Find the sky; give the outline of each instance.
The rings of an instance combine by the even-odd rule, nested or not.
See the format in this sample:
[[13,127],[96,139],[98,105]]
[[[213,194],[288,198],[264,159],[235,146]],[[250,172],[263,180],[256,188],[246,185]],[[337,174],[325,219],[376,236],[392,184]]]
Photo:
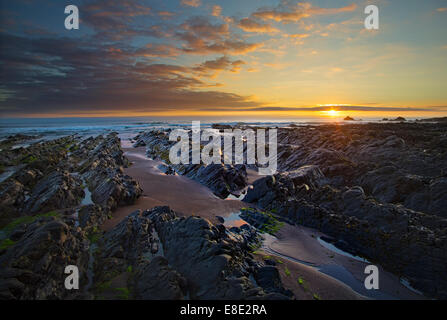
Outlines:
[[[357,118],[402,116],[409,117],[430,117],[447,116],[447,0],[375,0],[371,1],[325,0],[303,2],[284,0],[149,0],[145,1],[117,0],[26,0],[0,1],[0,117],[151,116],[217,116],[221,117],[287,119],[306,117],[352,116]],[[365,7],[371,3],[379,8],[379,30],[368,30],[364,27]],[[64,8],[70,4],[78,6],[80,18],[79,30],[66,30]]]

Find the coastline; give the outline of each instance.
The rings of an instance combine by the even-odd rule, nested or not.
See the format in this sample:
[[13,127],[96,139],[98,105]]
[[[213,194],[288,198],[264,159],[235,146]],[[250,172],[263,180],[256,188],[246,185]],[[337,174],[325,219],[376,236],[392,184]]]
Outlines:
[[[2,296],[19,298],[48,297],[56,292],[58,299],[113,299],[122,288],[129,291],[127,297],[139,299],[159,299],[159,290],[144,293],[155,285],[163,289],[165,271],[175,279],[175,285],[162,293],[168,299],[249,299],[424,299],[443,295],[443,278],[434,283],[440,271],[429,272],[428,265],[439,271],[443,264],[445,237],[442,203],[445,199],[443,147],[439,144],[445,140],[445,125],[400,123],[391,125],[373,124],[366,126],[354,124],[342,127],[331,125],[279,129],[278,173],[273,176],[260,176],[245,166],[174,166],[163,162],[170,144],[167,140],[168,131],[140,132],[136,137],[124,132],[86,138],[79,135],[69,135],[53,140],[49,136],[38,142],[35,136],[18,135],[2,140],[2,204],[3,208],[1,237],[0,264],[10,270],[0,282],[7,284]],[[30,269],[35,277],[46,283],[57,280],[63,266],[60,259],[79,265],[85,290],[81,295],[72,295],[61,288],[35,286],[19,276]],[[364,257],[380,268],[380,291],[366,291],[363,285],[365,262],[357,257]],[[399,263],[408,263],[411,258],[418,263],[400,272]],[[412,197],[427,196],[427,203],[414,202]],[[408,187],[411,193],[393,192]],[[431,251],[430,258],[417,253]],[[424,292],[425,296],[417,294],[411,287]],[[52,272],[41,272],[48,264]],[[420,287],[428,278],[431,284]],[[9,288],[9,282],[21,286]],[[381,266],[402,277],[386,272]],[[395,195],[401,198],[386,198]]]
[[143,194],[133,205],[120,207],[113,214],[114,218],[106,222],[104,226],[104,230],[109,230],[115,226],[125,217],[129,214],[138,209],[145,210],[157,206],[167,205],[181,216],[188,216],[195,215],[200,216],[209,220],[213,223],[218,223],[216,216],[225,216],[237,211],[246,205],[239,201],[229,199],[225,200],[217,197],[206,187],[195,181],[180,175],[167,175],[156,168],[163,162],[149,159],[145,156],[145,148],[142,147],[138,148],[123,148],[124,154],[133,164],[123,171],[139,182],[144,192]]
[[[323,234],[319,231],[301,226],[293,226],[288,223],[277,232],[275,241],[264,243],[259,259],[263,256],[274,256],[284,263],[280,272],[285,287],[293,291],[296,297],[313,299],[311,291],[317,292],[325,299],[363,299],[367,298],[390,299],[418,299],[425,298],[410,290],[400,283],[399,278],[380,268],[381,280],[381,289],[376,292],[366,290],[363,286],[364,268],[367,264],[355,260],[323,247],[317,240]],[[248,205],[239,200],[221,199],[217,197],[206,187],[186,177],[177,175],[166,175],[156,168],[164,162],[147,158],[145,147],[129,148],[125,141],[123,147],[124,155],[131,161],[132,165],[123,171],[139,182],[143,190],[143,195],[133,205],[120,207],[113,213],[113,218],[106,221],[102,227],[106,231],[110,230],[128,215],[138,209],[145,210],[155,206],[168,205],[182,216],[187,217],[193,215],[207,219],[215,224],[220,223],[216,216],[227,217]],[[296,280],[300,277],[307,279],[309,289],[304,289]],[[293,275],[287,275],[284,271],[286,266]],[[256,176],[251,174],[250,184],[256,180]]]

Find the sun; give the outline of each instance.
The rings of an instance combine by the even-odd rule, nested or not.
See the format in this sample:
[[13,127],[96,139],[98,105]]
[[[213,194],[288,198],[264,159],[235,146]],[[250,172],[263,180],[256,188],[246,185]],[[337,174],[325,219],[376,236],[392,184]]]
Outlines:
[[329,116],[333,117],[338,115],[338,111],[333,109],[326,111],[328,116]]

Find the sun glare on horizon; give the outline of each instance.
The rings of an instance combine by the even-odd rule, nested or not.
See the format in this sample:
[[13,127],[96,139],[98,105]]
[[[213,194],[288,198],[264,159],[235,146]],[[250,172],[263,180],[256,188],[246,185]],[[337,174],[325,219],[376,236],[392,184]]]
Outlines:
[[327,116],[334,117],[339,115],[339,111],[337,110],[331,109],[327,111],[324,111],[324,112]]

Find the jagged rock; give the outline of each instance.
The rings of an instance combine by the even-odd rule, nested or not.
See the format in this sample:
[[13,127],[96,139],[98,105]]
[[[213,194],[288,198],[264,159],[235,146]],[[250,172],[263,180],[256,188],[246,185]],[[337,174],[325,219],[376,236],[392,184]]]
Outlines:
[[9,180],[1,184],[0,189],[0,226],[4,225],[14,217],[20,210],[25,200],[25,196],[24,192],[25,190],[23,185],[17,181],[13,180]]
[[271,293],[273,292],[291,296],[291,292],[285,290],[282,286],[281,279],[277,268],[272,265],[268,265],[258,269],[254,276],[257,282],[266,292]]
[[178,272],[174,270],[168,265],[168,262],[165,257],[157,256],[150,262],[140,266],[135,276],[135,281],[136,285],[135,290],[135,295],[137,299],[150,300],[180,300],[184,298],[186,294],[186,290],[187,282]]
[[92,193],[92,200],[96,203],[108,207],[112,210],[116,209],[118,206],[125,205],[133,204],[136,200],[142,193],[142,190],[138,183],[128,175],[117,174],[108,178],[101,183],[100,182]]
[[88,259],[88,255],[82,234],[70,228],[67,224],[56,218],[41,218],[26,227],[26,231],[15,244],[0,256],[0,296],[9,299],[74,299],[79,292],[65,290],[64,283],[65,276],[64,271],[67,265],[75,265],[79,268],[81,284],[85,284],[85,278]]
[[[123,272],[127,264],[136,266],[136,276],[133,281],[135,288],[135,297],[140,298],[160,299],[161,297],[178,298],[185,298],[186,291],[190,299],[233,299],[278,298],[287,299],[288,297],[280,293],[280,289],[268,294],[249,280],[250,272],[254,272],[252,267],[253,263],[248,254],[249,231],[241,229],[239,234],[230,232],[222,225],[214,226],[208,221],[199,217],[178,218],[175,213],[167,207],[157,207],[151,210],[134,212],[113,229],[106,233],[100,243],[100,252],[97,265],[99,269],[95,274],[104,275],[114,263],[114,271]],[[159,242],[160,248],[153,255],[152,244]],[[157,293],[162,286],[162,292]],[[165,281],[170,281],[168,286]]]
[[[345,188],[340,190],[327,186],[313,188],[288,188],[290,181],[286,176],[276,175],[274,184],[259,184],[262,193],[255,190],[259,186],[255,183],[245,199],[250,202],[269,210],[275,209],[278,215],[292,222],[315,228],[336,239],[336,244],[343,250],[362,256],[379,263],[385,268],[408,279],[412,286],[431,296],[442,298],[447,296],[447,279],[445,272],[447,257],[447,219],[410,210],[398,205],[379,203],[366,195],[361,187]],[[250,193],[258,196],[250,196]]]
[[244,189],[247,185],[247,173],[245,165],[211,164],[212,165],[192,164],[182,164],[174,165],[169,163],[169,151],[175,142],[169,141],[168,132],[155,130],[146,132],[135,137],[136,142],[133,147],[145,145],[147,148],[147,153],[148,157],[161,160],[168,164],[175,172],[197,181],[211,189],[215,195],[221,198],[226,198],[229,194],[237,193]]
[[77,206],[81,201],[84,195],[84,192],[81,187],[81,181],[77,178],[64,171],[54,171],[38,183],[33,189],[30,198],[25,203],[24,211],[28,214],[32,214],[48,212],[54,210],[67,208]]
[[108,218],[108,210],[98,205],[88,205],[81,207],[78,211],[78,219],[80,227],[84,229],[91,226],[95,226],[102,225]]

